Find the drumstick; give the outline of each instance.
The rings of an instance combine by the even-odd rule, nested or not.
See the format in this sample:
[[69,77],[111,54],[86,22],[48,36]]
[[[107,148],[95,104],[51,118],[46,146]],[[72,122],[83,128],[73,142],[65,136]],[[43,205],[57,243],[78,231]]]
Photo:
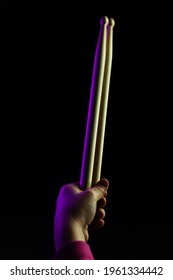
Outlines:
[[[85,138],[83,155],[80,181],[80,185],[83,190],[90,188],[93,182],[93,173],[95,178],[97,173],[97,177],[102,164],[100,163],[95,173],[93,169],[96,164],[102,157],[102,151],[100,152],[98,151],[99,147],[103,149],[103,140],[97,142],[98,132],[98,125],[99,127],[99,137],[104,138],[104,133],[105,132],[101,133],[101,127],[105,128],[105,112],[104,117],[100,117],[100,109],[102,94],[102,92],[107,92],[107,88],[106,84],[111,75],[106,75],[105,69],[106,52],[109,53],[106,49],[106,42],[107,30],[108,18],[104,16],[101,20],[101,27],[99,36],[95,55],[93,73],[92,78],[92,82],[90,94],[90,99],[88,113]],[[109,29],[109,34],[112,34],[113,21],[111,19]],[[96,156],[96,141],[97,143],[97,151],[98,155]],[[103,78],[104,80],[104,90],[103,87]],[[101,125],[98,124],[99,121],[101,121]],[[111,60],[108,57],[107,61]],[[102,105],[103,109],[106,107]],[[97,160],[95,162],[95,155]],[[111,38],[111,36],[107,36]],[[107,66],[109,68],[107,69],[111,68]],[[111,63],[106,63],[107,64]]]
[[111,73],[112,60],[113,40],[113,28],[115,24],[114,20],[111,18],[110,20],[109,18],[109,23],[107,33],[106,54],[105,66],[104,71],[104,76],[102,89],[101,100],[99,118],[97,136],[95,154],[93,171],[92,184],[93,185],[100,180],[103,152],[105,133],[106,121],[107,111],[109,92],[110,81]]
[[81,188],[84,189],[91,187],[94,161],[97,132],[101,96],[102,88],[104,71],[106,51],[106,32],[108,21],[108,17],[103,17],[101,20],[101,27],[99,36],[96,49],[93,71],[91,88],[90,95],[90,99],[89,104],[87,121],[85,138],[81,172],[80,183]]

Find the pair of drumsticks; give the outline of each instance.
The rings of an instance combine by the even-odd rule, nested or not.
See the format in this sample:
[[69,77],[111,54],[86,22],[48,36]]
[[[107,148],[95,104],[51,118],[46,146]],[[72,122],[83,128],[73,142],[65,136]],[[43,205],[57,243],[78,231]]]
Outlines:
[[82,165],[80,179],[80,185],[83,190],[89,188],[93,185],[100,180],[103,152],[107,110],[109,91],[111,72],[112,63],[113,43],[113,26],[116,24],[112,18],[108,19],[105,15],[100,21],[101,25],[99,36],[96,49],[94,63],[90,96],[86,129],[82,162]]

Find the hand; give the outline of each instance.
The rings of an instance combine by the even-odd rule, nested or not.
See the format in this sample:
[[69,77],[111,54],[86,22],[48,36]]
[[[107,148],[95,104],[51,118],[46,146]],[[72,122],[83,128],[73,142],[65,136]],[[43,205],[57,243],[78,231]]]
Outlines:
[[105,179],[101,179],[97,184],[87,190],[81,191],[79,183],[73,183],[65,185],[61,188],[57,201],[56,207],[56,211],[54,221],[54,238],[56,251],[62,246],[69,242],[79,240],[84,241],[88,241],[89,235],[88,231],[88,227],[92,229],[102,227],[104,224],[105,211],[103,208],[106,204],[106,200],[107,190],[109,186],[109,182]]

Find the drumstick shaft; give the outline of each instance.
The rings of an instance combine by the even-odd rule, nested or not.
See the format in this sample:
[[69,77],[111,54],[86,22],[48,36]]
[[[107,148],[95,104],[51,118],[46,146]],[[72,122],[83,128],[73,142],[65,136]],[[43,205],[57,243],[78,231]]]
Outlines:
[[102,163],[103,152],[105,133],[106,121],[107,111],[109,92],[110,81],[111,73],[112,62],[113,46],[113,29],[114,23],[113,19],[110,19],[107,32],[106,54],[105,67],[104,72],[104,76],[102,90],[100,108],[99,120],[98,127],[96,145],[94,163],[93,170],[92,185],[93,185],[98,181],[100,180]]
[[80,179],[80,185],[83,190],[91,187],[92,183],[93,169],[95,153],[96,141],[98,125],[100,106],[102,88],[105,63],[106,49],[106,32],[108,20],[105,16],[101,21],[101,26],[95,55],[93,73],[92,78],[92,82],[90,94],[90,99],[88,113],[86,129],[82,162],[81,174]]

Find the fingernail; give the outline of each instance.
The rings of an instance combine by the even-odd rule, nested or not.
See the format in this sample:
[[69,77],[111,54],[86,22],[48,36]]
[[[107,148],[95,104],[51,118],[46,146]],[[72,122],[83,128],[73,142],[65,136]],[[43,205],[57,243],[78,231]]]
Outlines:
[[108,188],[109,184],[108,180],[104,180],[106,179],[102,180],[101,178],[100,182],[99,180],[97,184],[101,186],[101,187]]

